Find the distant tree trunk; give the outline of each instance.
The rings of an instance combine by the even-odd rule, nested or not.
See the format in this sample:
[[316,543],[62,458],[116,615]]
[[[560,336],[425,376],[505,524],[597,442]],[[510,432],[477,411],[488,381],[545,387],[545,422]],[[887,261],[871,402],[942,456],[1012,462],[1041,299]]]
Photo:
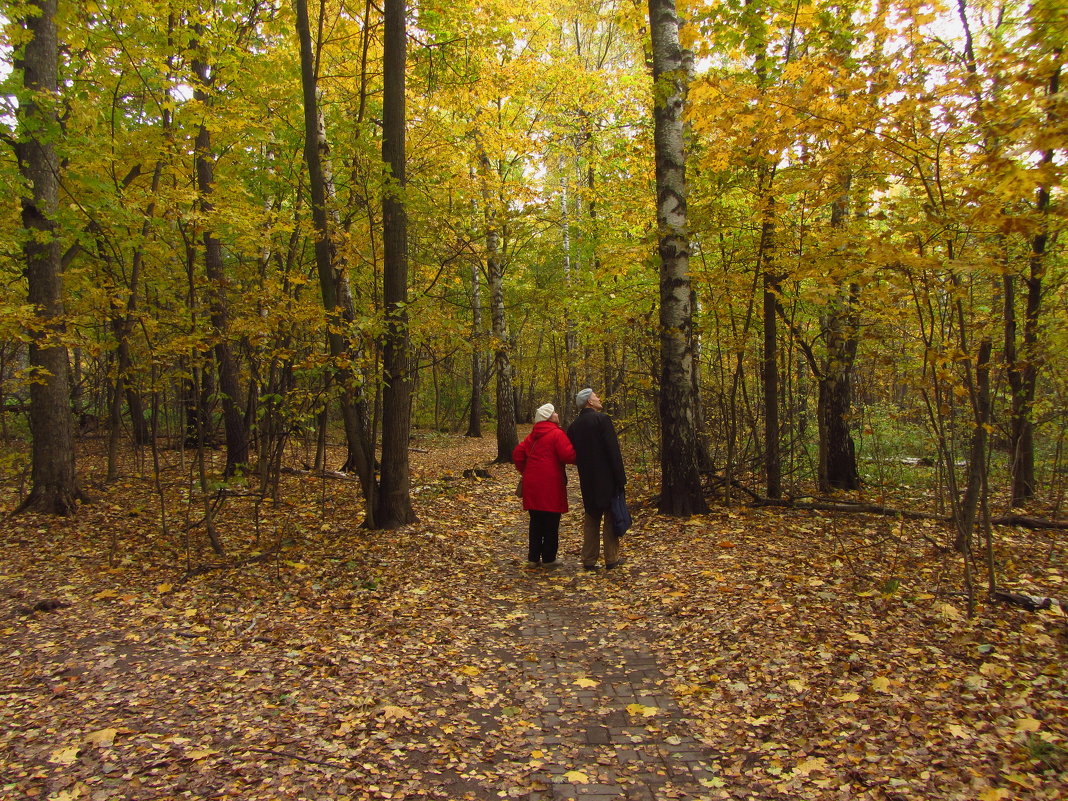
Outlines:
[[[322,299],[327,318],[327,344],[334,363],[349,361],[350,344],[341,331],[354,316],[347,278],[335,267],[336,249],[330,232],[328,206],[328,183],[323,156],[327,146],[318,106],[316,66],[306,0],[297,0],[297,30],[300,48],[305,130],[305,160],[308,171],[315,233],[315,255]],[[342,417],[348,449],[345,469],[354,469],[359,478],[365,505],[365,526],[376,528],[377,494],[378,490],[374,475],[373,448],[367,435],[366,415],[362,411],[362,406],[351,397],[358,391],[352,368],[336,366],[331,384],[338,387]]]
[[[821,491],[860,489],[860,478],[856,461],[855,447],[850,428],[852,397],[852,374],[858,346],[859,321],[857,315],[857,306],[860,289],[856,283],[850,283],[848,288],[836,292],[821,320],[821,327],[826,348],[826,356],[818,381],[817,415],[819,432],[818,483]],[[842,193],[833,203],[831,211],[831,230],[841,230],[846,224],[849,201],[850,177],[846,173],[842,180]]]
[[[564,316],[564,355],[566,367],[566,373],[563,397],[559,399],[562,408],[558,409],[561,423],[565,428],[574,419],[577,410],[571,401],[579,390],[578,382],[577,363],[579,355],[578,350],[576,324],[569,308],[565,305]],[[563,183],[561,195],[563,264],[565,286],[569,296],[573,294],[573,268],[571,258],[571,244],[568,187],[566,178]],[[595,214],[593,205],[591,202],[591,214]]]
[[496,398],[496,428],[497,450],[496,462],[506,463],[511,461],[513,451],[518,444],[512,375],[512,368],[509,351],[510,346],[503,287],[503,262],[499,249],[499,233],[493,226],[487,232],[487,265],[491,303],[492,328],[495,341],[495,368],[497,381]]
[[482,437],[481,420],[483,379],[482,374],[482,307],[480,269],[477,260],[472,260],[471,267],[472,308],[471,337],[471,389],[468,427],[465,437]]
[[[1006,335],[1005,354],[1012,397],[1009,447],[1012,484],[1011,500],[1012,506],[1020,506],[1033,499],[1036,490],[1033,410],[1039,370],[1038,344],[1046,251],[1049,239],[1048,226],[1051,196],[1049,187],[1044,185],[1037,188],[1035,210],[1039,218],[1039,230],[1032,238],[1027,277],[1025,281],[1026,291],[1022,353],[1017,353],[1013,279],[1010,275],[1005,278]],[[1060,66],[1050,78],[1047,95],[1051,98],[1059,93]],[[1050,149],[1043,152],[1040,166],[1047,167],[1053,162],[1055,151]],[[1052,111],[1048,114],[1052,131],[1058,122]]]
[[21,55],[15,59],[15,68],[22,71],[27,96],[18,109],[18,139],[16,150],[20,171],[29,188],[30,195],[21,197],[21,218],[24,231],[23,252],[28,283],[28,300],[39,317],[40,328],[32,334],[29,346],[29,364],[36,380],[30,386],[29,420],[32,438],[31,470],[32,482],[30,493],[18,510],[69,516],[76,512],[76,501],[84,498],[76,479],[67,350],[61,339],[63,314],[61,253],[53,219],[57,209],[59,164],[51,140],[57,135],[58,121],[50,103],[57,93],[58,45],[55,17],[57,10],[56,0],[30,0],[26,17],[22,21],[30,36]]
[[[215,338],[214,353],[217,365],[227,451],[224,475],[229,476],[247,467],[249,455],[248,434],[241,411],[242,404],[238,368],[230,347],[229,336],[229,311],[226,290],[227,283],[221,242],[213,232],[214,155],[212,148],[211,132],[206,122],[200,122],[194,144],[199,207],[206,225],[202,238],[209,300],[209,318]],[[196,58],[192,62],[192,69],[198,80],[194,93],[195,98],[206,107],[213,105],[210,92],[213,82],[208,64]]]
[[761,197],[764,204],[759,259],[763,283],[763,338],[762,367],[764,410],[765,469],[766,493],[769,498],[781,498],[781,452],[779,436],[779,374],[776,315],[779,304],[779,279],[775,266],[775,220],[774,199],[770,191],[770,170],[766,170],[760,182],[762,188]]
[[690,244],[687,217],[683,116],[687,83],[687,66],[679,41],[680,24],[674,0],[649,0],[648,6],[652,39],[658,239],[660,260],[660,342],[661,364],[659,406],[662,438],[661,449],[661,491],[659,510],[665,514],[685,516],[707,512],[700,471],[701,460],[696,425],[696,407],[693,382],[694,354],[689,257]]
[[405,185],[405,126],[406,0],[385,0],[383,119],[382,157],[391,172],[382,198],[384,255],[383,290],[385,321],[383,356],[383,381],[382,469],[377,525],[382,528],[398,528],[415,520],[409,493],[410,480],[408,454],[411,418],[411,362],[407,296],[408,267],[407,218],[403,193]]

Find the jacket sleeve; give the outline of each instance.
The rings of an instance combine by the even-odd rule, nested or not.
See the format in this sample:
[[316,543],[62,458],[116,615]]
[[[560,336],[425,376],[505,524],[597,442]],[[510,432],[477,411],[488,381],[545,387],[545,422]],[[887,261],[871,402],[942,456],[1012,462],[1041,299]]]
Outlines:
[[560,428],[557,436],[554,437],[557,455],[560,460],[563,464],[575,464],[577,458],[575,449],[568,435]]
[[527,440],[524,440],[517,445],[514,450],[512,456],[512,460],[517,470],[521,473],[523,473],[525,469],[527,457]]

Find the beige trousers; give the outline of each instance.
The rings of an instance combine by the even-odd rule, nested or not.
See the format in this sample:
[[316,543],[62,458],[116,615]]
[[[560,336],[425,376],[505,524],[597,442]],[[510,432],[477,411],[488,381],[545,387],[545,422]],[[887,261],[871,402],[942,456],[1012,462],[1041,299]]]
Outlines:
[[606,565],[612,565],[619,561],[619,540],[614,531],[614,521],[610,510],[606,510],[601,513],[594,515],[584,511],[583,524],[583,541],[581,553],[581,562],[584,567],[592,567],[597,563],[601,548],[601,542],[603,538],[604,560]]

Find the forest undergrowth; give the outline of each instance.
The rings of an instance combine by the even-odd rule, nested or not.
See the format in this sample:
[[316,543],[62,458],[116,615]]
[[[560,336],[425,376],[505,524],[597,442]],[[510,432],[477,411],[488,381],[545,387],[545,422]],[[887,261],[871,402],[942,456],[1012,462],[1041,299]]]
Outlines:
[[[106,487],[92,452],[79,460],[93,502],[72,519],[9,516],[0,535],[0,798],[68,800],[183,798],[292,799],[533,798],[542,766],[526,748],[534,701],[516,692],[509,629],[545,597],[581,606],[606,628],[644,639],[657,658],[716,775],[704,781],[707,798],[906,799],[1056,799],[1068,792],[1068,630],[1061,606],[1035,612],[985,601],[967,618],[961,557],[945,547],[952,535],[940,522],[735,506],[688,519],[660,517],[639,477],[630,486],[636,526],[624,541],[626,564],[612,572],[576,570],[579,520],[574,508],[561,525],[565,568],[558,573],[525,570],[521,545],[525,526],[510,465],[490,465],[494,441],[421,434],[412,452],[413,498],[420,522],[398,531],[363,531],[357,482],[305,472],[283,474],[278,503],[245,489],[223,498],[213,511],[224,556],[213,552],[199,523],[204,507],[174,451],[165,454],[166,531],[155,480],[127,464],[126,477]],[[1005,589],[1067,599],[1065,532],[997,528],[995,555]],[[15,508],[18,486],[13,480],[2,486],[4,509]]]

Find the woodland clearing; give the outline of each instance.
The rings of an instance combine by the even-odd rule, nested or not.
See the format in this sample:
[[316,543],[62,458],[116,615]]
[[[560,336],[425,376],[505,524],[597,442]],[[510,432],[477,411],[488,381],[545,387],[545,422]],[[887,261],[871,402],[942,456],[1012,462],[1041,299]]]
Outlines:
[[[936,521],[735,506],[684,520],[657,516],[639,479],[631,483],[636,528],[625,538],[625,564],[615,571],[577,571],[578,504],[562,522],[562,569],[524,568],[525,517],[511,493],[516,475],[511,465],[490,465],[493,440],[419,434],[412,453],[413,497],[420,521],[399,531],[361,530],[357,484],[334,477],[285,474],[278,504],[240,493],[225,500],[216,518],[227,556],[213,555],[201,531],[176,518],[162,534],[156,484],[147,476],[94,487],[92,455],[80,460],[94,499],[73,520],[14,516],[4,522],[0,593],[0,796],[6,799],[415,799],[565,798],[1056,799],[1068,790],[1068,718],[1065,615],[1058,606],[1036,612],[984,602],[971,620],[964,613],[961,558],[944,546],[950,534]],[[997,528],[996,555],[1007,588],[1060,598],[1066,597],[1064,533]],[[161,481],[173,510],[192,481],[174,464]],[[649,693],[624,703],[608,687],[638,686],[637,670]],[[13,509],[17,487],[6,483],[2,503]]]

